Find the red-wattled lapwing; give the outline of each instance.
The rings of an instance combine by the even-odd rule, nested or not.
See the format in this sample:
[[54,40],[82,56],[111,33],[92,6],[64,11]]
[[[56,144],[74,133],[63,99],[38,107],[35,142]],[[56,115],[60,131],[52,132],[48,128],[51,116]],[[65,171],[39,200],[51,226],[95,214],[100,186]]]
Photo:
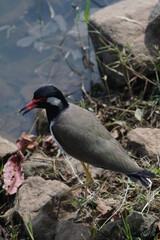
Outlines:
[[148,187],[151,185],[151,181],[148,179],[156,176],[154,174],[140,167],[129,157],[127,153],[115,139],[111,135],[106,129],[94,115],[88,111],[74,104],[68,103],[61,91],[53,86],[49,85],[47,86],[43,86],[36,90],[33,97],[32,101],[19,111],[24,111],[23,114],[24,114],[35,108],[42,108],[46,109],[48,120],[50,127],[50,131],[52,135],[58,146],[68,154],[73,157],[83,162],[102,168],[122,173],[128,176],[131,180],[135,182],[140,183],[146,187]]

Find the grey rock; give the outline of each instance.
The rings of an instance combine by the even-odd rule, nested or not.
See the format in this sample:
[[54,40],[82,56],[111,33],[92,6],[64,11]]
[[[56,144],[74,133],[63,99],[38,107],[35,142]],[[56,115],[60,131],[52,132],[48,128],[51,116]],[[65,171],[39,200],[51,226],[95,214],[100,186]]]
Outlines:
[[17,151],[17,146],[13,143],[4,138],[3,139],[0,135],[0,161],[5,160],[6,160],[13,154]]
[[[119,47],[120,50],[124,50],[124,48],[128,51],[127,45],[129,44],[131,47],[131,54],[135,57],[131,64],[135,67],[139,62],[144,69],[145,63],[146,65],[145,71],[143,71],[143,74],[147,74],[148,70],[148,66],[151,65],[150,60],[155,52],[153,49],[153,43],[158,45],[160,45],[159,34],[159,15],[153,11],[157,3],[157,0],[150,1],[142,0],[138,0],[132,1],[128,0],[124,0],[112,5],[108,6],[93,14],[90,18],[89,30],[91,30],[90,33],[96,53],[101,63],[101,67],[100,71],[102,76],[107,75],[108,77],[108,83],[113,87],[118,87],[123,85],[125,81],[123,74],[123,70],[121,65],[116,64],[117,66],[114,70],[106,66],[119,60],[118,55],[115,51],[108,50],[104,47],[110,44],[114,45],[116,43]],[[149,21],[150,17],[152,11],[152,22]],[[156,27],[153,29],[153,25]]]
[[[52,203],[51,201],[50,201],[41,208],[36,218],[33,219],[32,223],[34,234],[35,239],[40,240],[46,239],[49,240],[55,239],[55,236],[60,234],[58,230],[56,229],[61,219],[62,220],[63,218],[63,222],[65,220],[72,219],[75,215],[75,207],[74,207],[67,201],[70,199],[63,199],[62,203],[61,201],[61,206],[60,211],[57,219],[57,214],[59,202],[59,200],[53,204]],[[64,228],[63,231],[65,230]]]
[[41,210],[45,208],[45,206],[50,206],[50,204],[52,205],[50,196],[55,195],[56,195],[65,191],[69,190],[69,188],[67,185],[56,180],[45,180],[42,178],[38,176],[34,177],[29,177],[20,188],[15,203],[15,209],[19,210],[22,214],[24,218],[25,221],[28,222],[28,215],[33,222],[34,222]]
[[[49,180],[45,180],[40,177],[29,177],[20,189],[17,197],[15,203],[15,209],[21,213],[26,223],[28,223],[29,219],[31,220],[35,239],[40,240],[46,239],[49,240],[70,240],[75,239],[80,240],[87,239],[87,240],[91,239],[89,233],[89,229],[81,224],[76,224],[70,221],[75,217],[76,212],[76,208],[70,202],[71,198],[74,198],[71,194],[62,198],[61,201],[60,210],[59,207],[59,199],[55,199],[51,201],[51,197],[48,195],[56,195],[63,192],[68,190],[69,188],[68,186],[56,180],[53,181]],[[59,209],[59,213],[57,218],[57,213],[58,209]],[[63,219],[63,222],[60,221]]]
[[55,236],[54,240],[86,240],[90,240],[92,239],[90,235],[90,231],[88,227],[81,224],[79,224],[69,221],[61,221],[63,222],[58,222],[55,232]]
[[[34,234],[35,239],[37,240],[41,240],[45,239],[50,240],[85,240],[92,240],[92,238],[90,236],[90,231],[88,227],[81,224],[75,223],[71,221],[57,221],[57,223],[53,224],[53,221],[48,215],[45,221],[43,217],[43,226],[41,223],[39,226],[39,230],[38,234]],[[46,227],[46,222],[48,226],[49,221],[51,223],[50,226],[51,227]]]
[[158,15],[154,20],[149,23],[146,29],[145,33],[145,37],[144,41],[146,46],[148,50],[150,55],[153,56],[155,56],[155,52],[156,52],[155,46],[159,47],[160,43],[159,39],[160,33],[160,15]]
[[153,8],[149,17],[149,20],[150,22],[156,18],[157,18],[157,17],[160,13],[160,0],[159,0],[155,6]]
[[[127,220],[130,228],[131,234],[134,239],[139,237],[141,239],[146,240],[153,239],[155,235],[157,226],[159,220],[158,217],[154,216],[150,214],[142,214],[138,212],[133,212],[132,214],[127,217]],[[124,232],[122,231],[125,231],[125,228],[123,220],[116,220],[118,221],[111,222],[106,224],[103,229],[99,232],[98,236],[98,240],[116,240],[114,239],[120,240],[124,238],[125,240]]]
[[127,136],[128,138],[128,145],[133,151],[135,155],[144,156],[148,155],[148,156],[152,158],[156,158],[158,154],[159,156],[160,154],[160,129],[154,128],[156,129],[146,128],[137,128],[135,129],[130,131]]
[[25,178],[27,178],[33,176],[44,176],[46,173],[51,172],[52,174],[53,170],[53,162],[54,160],[50,158],[45,157],[45,156],[40,153],[33,153],[33,154],[29,160],[25,161],[24,162],[22,165],[23,166],[23,170]]

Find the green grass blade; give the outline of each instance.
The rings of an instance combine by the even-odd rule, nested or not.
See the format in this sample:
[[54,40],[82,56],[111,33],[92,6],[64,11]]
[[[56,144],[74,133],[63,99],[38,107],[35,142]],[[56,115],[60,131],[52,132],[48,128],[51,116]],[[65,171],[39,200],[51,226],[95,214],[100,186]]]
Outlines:
[[86,23],[88,24],[89,17],[90,13],[90,0],[86,0],[84,14],[84,18]]

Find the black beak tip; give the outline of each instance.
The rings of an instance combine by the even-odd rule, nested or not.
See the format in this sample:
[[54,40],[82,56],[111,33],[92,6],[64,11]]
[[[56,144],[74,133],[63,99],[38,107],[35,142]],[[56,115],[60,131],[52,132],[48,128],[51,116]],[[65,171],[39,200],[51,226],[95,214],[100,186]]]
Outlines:
[[18,111],[19,115],[23,110],[24,109],[19,109]]
[[[18,111],[19,113],[20,114],[23,110],[24,112],[21,114],[23,115],[27,114],[26,113],[30,111],[30,108],[29,110],[26,106],[24,107]],[[24,110],[25,110],[26,111],[24,111]]]

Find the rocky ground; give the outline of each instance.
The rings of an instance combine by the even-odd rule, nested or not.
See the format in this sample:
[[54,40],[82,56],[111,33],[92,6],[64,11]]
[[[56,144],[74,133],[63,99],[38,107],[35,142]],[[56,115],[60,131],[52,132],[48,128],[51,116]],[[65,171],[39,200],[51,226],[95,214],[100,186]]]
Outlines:
[[[16,145],[0,137],[1,184],[1,205],[0,234],[2,239],[59,239],[63,240],[96,239],[100,240],[109,239],[135,239],[138,237],[141,239],[153,239],[160,234],[160,217],[159,212],[160,208],[159,179],[160,174],[159,167],[159,151],[160,130],[157,128],[152,129],[149,125],[148,120],[148,127],[142,128],[142,125],[146,124],[146,120],[138,121],[135,116],[135,110],[124,112],[123,121],[119,119],[113,121],[119,114],[120,110],[114,109],[103,104],[101,100],[96,101],[93,97],[94,104],[88,103],[87,107],[90,111],[97,109],[97,117],[106,125],[117,140],[134,155],[134,157],[138,164],[150,170],[157,175],[153,182],[152,188],[148,190],[140,186],[129,181],[125,176],[105,170],[90,166],[90,172],[95,182],[88,189],[82,188],[78,189],[67,195],[59,199],[59,194],[85,181],[85,174],[80,162],[62,154],[49,134],[43,137],[38,137],[30,144],[25,152],[25,161],[23,162],[24,182],[15,195],[8,195],[2,187],[3,183],[3,177],[2,175],[3,165],[11,155],[15,153],[17,149]],[[39,123],[37,126],[39,134],[44,127]],[[110,120],[116,123],[109,126]],[[137,127],[131,131],[131,125]]]

